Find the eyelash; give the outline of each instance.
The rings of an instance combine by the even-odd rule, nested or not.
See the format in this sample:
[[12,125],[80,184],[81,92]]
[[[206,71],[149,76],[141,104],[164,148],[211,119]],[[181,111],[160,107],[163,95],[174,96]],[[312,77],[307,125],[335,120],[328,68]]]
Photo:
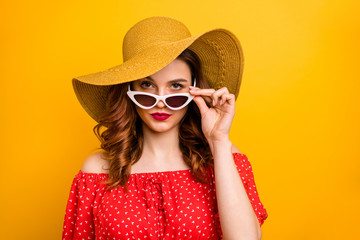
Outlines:
[[[140,86],[146,88],[150,87],[148,85],[147,87],[143,85],[146,84],[152,85],[152,83],[148,81],[144,81],[142,82],[141,82]],[[180,89],[184,88],[184,85],[183,85],[179,83],[176,83],[172,84],[172,86],[177,85],[178,88],[176,88],[177,90]]]
[[[143,87],[144,87],[144,85],[144,84],[148,84],[153,85],[151,83],[147,81],[142,81],[144,82],[141,82],[140,86]],[[145,87],[145,88],[149,88],[147,87]]]
[[184,88],[184,85],[183,85],[179,83],[174,83],[173,86],[176,85],[180,88],[176,88],[178,89],[180,89]]

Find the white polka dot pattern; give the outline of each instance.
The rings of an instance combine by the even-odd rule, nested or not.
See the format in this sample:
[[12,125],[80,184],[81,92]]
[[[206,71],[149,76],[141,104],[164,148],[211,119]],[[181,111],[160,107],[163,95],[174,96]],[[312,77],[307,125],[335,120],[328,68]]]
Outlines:
[[[123,187],[105,191],[106,186],[101,181],[107,179],[108,174],[85,173],[80,170],[73,180],[67,205],[63,229],[62,239],[94,239],[98,240],[105,239],[208,239],[220,239],[222,235],[217,208],[215,186],[215,177],[212,169],[208,167],[209,184],[203,184],[196,181],[191,169],[185,170],[131,174],[127,184],[130,191],[126,195]],[[256,188],[250,163],[245,154],[233,153],[234,160],[252,205],[261,225],[267,217],[267,213],[260,201]]]

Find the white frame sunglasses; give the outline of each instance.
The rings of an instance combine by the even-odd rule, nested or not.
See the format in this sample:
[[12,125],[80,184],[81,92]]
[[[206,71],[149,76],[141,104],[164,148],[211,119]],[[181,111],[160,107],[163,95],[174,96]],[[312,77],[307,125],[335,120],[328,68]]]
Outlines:
[[[189,94],[191,93],[179,93],[164,95],[162,96],[154,94],[144,92],[140,91],[133,91],[130,89],[130,85],[129,83],[127,94],[134,103],[141,108],[146,109],[150,109],[154,107],[161,99],[163,102],[169,109],[174,110],[179,110],[183,108],[189,104],[192,100],[195,97]],[[187,101],[185,103],[178,107],[173,107],[169,105],[166,101],[166,99],[171,97],[175,97],[177,96],[183,96],[188,97]],[[155,99],[155,103],[153,105],[149,106],[145,106],[141,104],[135,99],[135,95],[144,95],[152,97]],[[194,79],[194,88],[196,85],[196,79]]]

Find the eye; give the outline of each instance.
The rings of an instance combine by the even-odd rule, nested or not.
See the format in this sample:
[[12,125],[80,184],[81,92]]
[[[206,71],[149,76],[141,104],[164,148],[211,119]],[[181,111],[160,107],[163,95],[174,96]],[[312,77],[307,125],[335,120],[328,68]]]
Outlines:
[[174,89],[181,89],[185,87],[181,84],[179,83],[175,83],[172,85]]
[[149,88],[153,85],[148,81],[144,81],[142,82],[141,82],[140,86],[143,88]]

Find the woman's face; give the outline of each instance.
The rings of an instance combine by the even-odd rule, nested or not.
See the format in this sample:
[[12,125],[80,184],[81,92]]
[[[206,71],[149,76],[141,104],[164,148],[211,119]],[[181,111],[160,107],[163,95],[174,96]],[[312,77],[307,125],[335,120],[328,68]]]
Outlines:
[[[191,71],[187,63],[180,59],[176,59],[161,70],[150,76],[133,82],[132,85],[132,90],[139,91],[160,95],[164,95],[178,93],[189,93],[189,86],[191,86]],[[152,109],[143,109],[135,105],[137,112],[146,126],[150,129],[156,132],[165,132],[179,126],[179,123],[186,113],[188,106],[185,107],[179,110],[171,110],[160,100]],[[156,113],[169,114],[169,117],[160,116]]]

